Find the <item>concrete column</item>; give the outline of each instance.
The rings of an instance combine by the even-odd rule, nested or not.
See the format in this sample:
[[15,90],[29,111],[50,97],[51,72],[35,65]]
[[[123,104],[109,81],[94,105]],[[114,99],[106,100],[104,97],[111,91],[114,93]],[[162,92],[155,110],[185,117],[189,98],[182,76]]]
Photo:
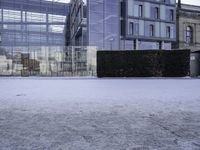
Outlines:
[[136,50],[139,50],[139,41],[140,40],[136,39]]
[[164,50],[165,49],[164,46],[165,42],[164,41],[160,41],[162,42],[159,42],[159,49]]
[[134,50],[139,50],[139,41],[140,40],[136,39],[135,38],[134,42],[133,46],[134,44]]

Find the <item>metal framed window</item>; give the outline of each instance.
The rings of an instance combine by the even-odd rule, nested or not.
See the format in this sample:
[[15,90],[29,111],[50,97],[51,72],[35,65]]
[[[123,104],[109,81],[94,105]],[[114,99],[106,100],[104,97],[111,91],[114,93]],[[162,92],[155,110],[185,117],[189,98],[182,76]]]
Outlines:
[[20,22],[21,20],[21,12],[16,10],[13,10],[3,9],[3,21],[6,22]]

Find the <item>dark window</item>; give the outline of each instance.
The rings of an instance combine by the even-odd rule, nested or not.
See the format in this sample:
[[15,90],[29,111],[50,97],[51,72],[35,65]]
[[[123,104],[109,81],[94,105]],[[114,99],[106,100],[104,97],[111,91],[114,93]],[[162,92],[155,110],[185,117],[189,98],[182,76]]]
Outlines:
[[139,5],[139,17],[143,17],[143,5]]
[[160,17],[159,8],[157,7],[155,7],[154,11],[155,19],[159,19]]
[[132,35],[134,34],[134,24],[135,23],[131,22],[129,24],[129,34]]
[[153,38],[154,34],[155,31],[154,30],[154,25],[150,25],[150,30],[149,28],[150,32],[149,30],[150,36],[152,36]]
[[193,30],[191,26],[187,26],[186,29],[186,43],[188,44],[192,44],[193,42]]
[[126,3],[125,2],[121,2],[121,17],[125,17],[126,13],[126,10],[125,12],[126,8]]
[[166,29],[166,35],[169,39],[171,36],[171,30],[170,26],[167,26]]
[[130,22],[129,25],[129,35],[138,35],[139,33],[139,23]]
[[174,10],[170,10],[170,21],[174,21]]

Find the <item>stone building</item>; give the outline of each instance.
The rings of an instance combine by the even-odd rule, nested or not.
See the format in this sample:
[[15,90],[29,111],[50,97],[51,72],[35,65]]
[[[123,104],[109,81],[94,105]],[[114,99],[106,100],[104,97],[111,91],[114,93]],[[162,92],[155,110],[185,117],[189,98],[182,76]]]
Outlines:
[[192,50],[193,51],[200,50],[200,6],[190,5],[185,4],[181,4],[181,0],[179,0],[177,8],[177,41],[174,45],[174,48],[180,49],[184,49],[187,48]]

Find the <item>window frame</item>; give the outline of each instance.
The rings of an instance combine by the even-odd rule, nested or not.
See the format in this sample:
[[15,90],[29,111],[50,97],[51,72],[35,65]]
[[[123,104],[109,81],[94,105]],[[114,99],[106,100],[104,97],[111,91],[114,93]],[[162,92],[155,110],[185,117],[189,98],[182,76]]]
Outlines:
[[155,35],[155,28],[153,24],[150,24],[149,27],[149,33],[150,37],[154,37]]
[[194,33],[193,28],[192,26],[187,26],[186,28],[186,32],[185,37],[185,39],[186,37],[185,42],[190,45],[191,43],[192,45],[194,41],[192,40],[194,40],[193,37]]
[[138,12],[139,10],[138,15],[138,16],[142,18],[143,16],[143,5],[139,5]]
[[172,27],[168,26],[166,28],[166,36],[167,38],[171,38],[171,28]]

